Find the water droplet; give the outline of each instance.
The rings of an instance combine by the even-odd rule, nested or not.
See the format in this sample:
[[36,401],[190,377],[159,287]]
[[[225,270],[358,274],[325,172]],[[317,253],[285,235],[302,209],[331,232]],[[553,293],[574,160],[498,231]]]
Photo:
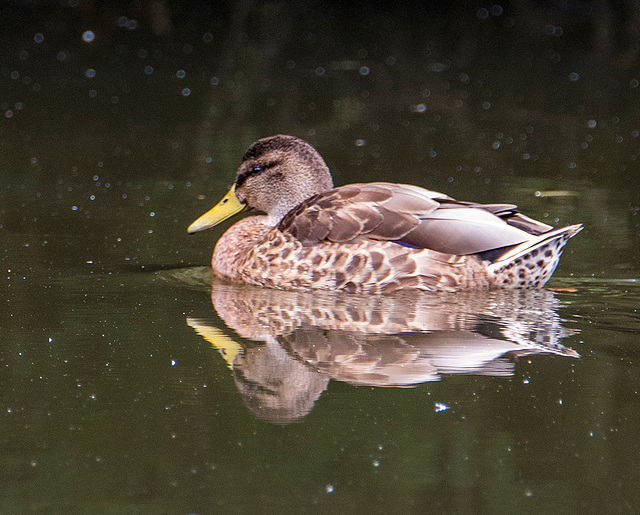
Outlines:
[[36,33],[34,36],[34,42],[36,43],[40,43],[44,41],[44,37],[42,33]]
[[95,35],[93,31],[87,30],[82,35],[82,39],[86,42],[90,43],[90,42],[94,41],[95,37]]
[[326,492],[329,493],[333,493],[335,488],[333,484],[327,484],[325,488]]
[[359,74],[363,76],[365,76],[369,74],[370,73],[370,69],[366,66],[361,66],[359,69]]
[[434,410],[436,413],[448,410],[449,408],[449,406],[443,403],[435,402],[434,405]]
[[90,68],[85,71],[85,75],[87,78],[91,78],[95,77],[96,73],[95,69]]
[[489,16],[489,12],[488,10],[484,8],[480,8],[479,10],[478,8],[477,15],[478,19],[483,20],[487,19]]
[[569,80],[573,82],[579,80],[579,74],[575,72],[573,72],[569,74]]
[[181,69],[176,72],[176,76],[181,79],[185,77],[186,75],[186,71]]
[[190,95],[191,91],[189,88],[184,88],[181,93],[183,97],[184,95],[185,97]]
[[144,72],[146,75],[150,75],[154,72],[154,68],[152,66],[148,65],[149,66],[145,66],[144,71]]
[[378,460],[373,460],[372,462],[372,466],[376,468],[378,468],[380,465],[380,461]]

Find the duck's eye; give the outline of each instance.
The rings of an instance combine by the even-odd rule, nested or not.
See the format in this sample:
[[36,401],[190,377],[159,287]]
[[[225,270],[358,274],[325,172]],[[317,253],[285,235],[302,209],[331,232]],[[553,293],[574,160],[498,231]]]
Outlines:
[[255,166],[252,168],[242,172],[241,174],[237,176],[236,181],[236,188],[240,188],[248,178],[255,176],[259,174],[270,167],[267,163],[267,165],[263,165],[259,166]]

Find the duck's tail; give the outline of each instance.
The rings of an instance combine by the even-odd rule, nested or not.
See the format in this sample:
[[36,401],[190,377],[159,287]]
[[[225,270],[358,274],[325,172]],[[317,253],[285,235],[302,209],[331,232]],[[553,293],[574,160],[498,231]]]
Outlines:
[[543,286],[549,279],[557,266],[564,247],[568,240],[582,230],[582,224],[577,224],[549,231],[513,247],[493,261],[488,267],[489,272],[494,276],[495,286],[501,288],[538,288]]

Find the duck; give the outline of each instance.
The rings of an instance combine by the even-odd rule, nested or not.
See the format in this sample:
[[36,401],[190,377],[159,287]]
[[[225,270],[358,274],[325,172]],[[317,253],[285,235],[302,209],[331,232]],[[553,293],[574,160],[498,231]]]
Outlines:
[[263,213],[243,218],[226,230],[216,243],[211,262],[213,273],[226,280],[282,290],[328,290],[375,294],[404,290],[447,292],[499,289],[541,289],[554,272],[566,243],[582,229],[581,223],[556,229],[520,213],[514,204],[483,204],[456,200],[444,194],[413,185],[388,182],[357,183],[335,187],[328,167],[316,149],[304,140],[288,135],[276,135],[257,140],[245,151],[232,186],[219,203],[194,221],[186,231],[191,234],[213,227],[233,216],[246,211]]

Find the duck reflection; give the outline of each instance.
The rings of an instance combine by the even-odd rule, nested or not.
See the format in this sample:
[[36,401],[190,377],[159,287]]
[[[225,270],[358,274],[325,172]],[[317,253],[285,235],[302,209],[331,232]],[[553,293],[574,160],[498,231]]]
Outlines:
[[580,357],[577,352],[560,344],[560,340],[573,332],[563,327],[557,313],[558,301],[552,292],[544,290],[523,290],[474,293],[434,294],[399,293],[391,296],[365,296],[319,292],[291,292],[214,283],[211,293],[213,307],[225,324],[245,340],[229,338],[223,331],[201,319],[189,318],[187,323],[221,352],[233,372],[236,384],[248,408],[259,418],[282,423],[301,418],[309,412],[331,379],[357,385],[405,387],[439,379],[445,374],[476,374],[507,377],[514,374],[514,357],[542,353],[573,357]]

